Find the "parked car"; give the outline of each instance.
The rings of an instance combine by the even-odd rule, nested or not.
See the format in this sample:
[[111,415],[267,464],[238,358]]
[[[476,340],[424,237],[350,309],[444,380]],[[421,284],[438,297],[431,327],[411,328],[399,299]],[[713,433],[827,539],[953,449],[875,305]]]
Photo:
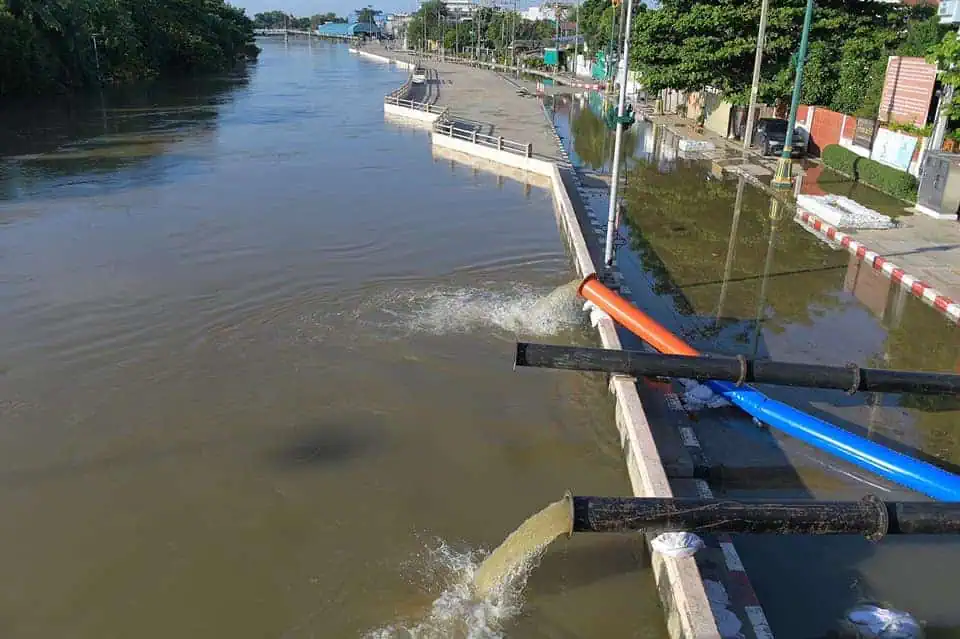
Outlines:
[[426,82],[426,72],[423,67],[417,66],[413,71],[412,78],[412,82],[416,84],[422,84]]
[[[778,155],[782,153],[786,138],[788,124],[787,120],[775,118],[762,118],[757,122],[753,138],[754,143],[761,151],[763,155]],[[805,140],[802,134],[795,129],[793,133],[792,144],[792,156],[798,156],[803,155]]]

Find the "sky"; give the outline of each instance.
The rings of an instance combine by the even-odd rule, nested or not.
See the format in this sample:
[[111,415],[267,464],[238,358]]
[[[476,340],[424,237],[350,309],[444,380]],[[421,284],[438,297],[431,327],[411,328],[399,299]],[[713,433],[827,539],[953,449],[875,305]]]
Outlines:
[[379,0],[375,2],[371,0],[227,0],[235,6],[245,8],[248,16],[252,17],[257,13],[274,10],[280,10],[296,16],[308,16],[330,12],[343,16],[369,4],[388,13],[400,11],[414,11],[417,7],[417,0]]
[[[402,11],[414,12],[418,5],[416,0],[262,0],[227,0],[235,6],[245,8],[248,16],[253,17],[254,14],[273,10],[280,10],[299,17],[332,12],[342,16],[346,16],[355,10],[368,4],[387,13]],[[521,0],[520,6],[524,7],[536,4],[540,4],[540,0]]]

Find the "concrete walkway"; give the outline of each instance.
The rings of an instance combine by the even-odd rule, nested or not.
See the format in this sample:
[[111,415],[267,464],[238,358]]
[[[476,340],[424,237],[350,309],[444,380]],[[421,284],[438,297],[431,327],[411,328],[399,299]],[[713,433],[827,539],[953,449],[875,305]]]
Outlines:
[[[524,143],[533,143],[534,155],[555,162],[560,158],[560,151],[535,94],[535,84],[506,77],[500,73],[434,60],[424,60],[421,64],[436,71],[436,77],[429,80],[434,84],[431,94],[435,104],[450,108],[453,120],[474,126],[481,133],[497,136]],[[417,57],[374,44],[362,47],[365,51],[390,58],[411,62],[419,62]],[[525,95],[520,91],[521,87],[527,91]]]
[[850,232],[852,236],[880,255],[899,264],[906,272],[926,282],[953,300],[960,300],[960,223],[949,220],[939,220],[917,214],[912,216],[901,218],[902,227],[888,230],[866,230]]

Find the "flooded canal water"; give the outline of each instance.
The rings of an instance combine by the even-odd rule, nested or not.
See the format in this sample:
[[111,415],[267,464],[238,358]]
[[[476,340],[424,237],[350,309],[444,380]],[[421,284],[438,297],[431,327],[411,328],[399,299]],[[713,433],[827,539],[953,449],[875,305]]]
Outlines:
[[454,595],[482,556],[536,510],[571,489],[584,495],[629,493],[607,391],[596,377],[510,370],[516,336],[560,343],[587,340],[577,305],[550,292],[574,277],[555,223],[549,193],[432,157],[426,133],[384,122],[381,97],[405,79],[395,70],[351,56],[342,45],[266,42],[259,64],[242,74],[125,89],[58,104],[25,105],[0,114],[0,508],[4,512],[0,533],[0,629],[17,638],[338,637],[396,633],[423,621],[443,591],[436,614],[459,616],[458,635],[529,637],[664,637],[663,619],[640,541],[621,537],[558,541],[530,577],[524,595],[475,605]]
[[[939,314],[842,250],[833,250],[797,225],[787,208],[774,206],[767,194],[736,179],[718,179],[709,160],[684,158],[677,150],[678,138],[667,130],[640,121],[627,134],[626,213],[621,231],[626,240],[617,261],[639,307],[702,351],[802,362],[950,372],[960,370],[960,334]],[[822,637],[846,608],[861,599],[876,598],[912,613],[927,623],[928,636],[960,636],[960,583],[960,542],[949,538],[888,539],[875,547],[857,539],[741,539],[737,544],[777,637]],[[960,403],[955,398],[797,389],[764,386],[766,393],[835,424],[956,471],[960,466]],[[824,473],[825,455],[780,437],[781,446],[790,451],[795,475],[713,487],[718,494],[765,497],[777,496],[851,499],[871,491],[886,499],[921,498],[883,484],[846,481],[837,473]],[[608,175],[614,146],[601,118],[602,100],[595,95],[557,100],[553,115],[573,159],[588,174]]]

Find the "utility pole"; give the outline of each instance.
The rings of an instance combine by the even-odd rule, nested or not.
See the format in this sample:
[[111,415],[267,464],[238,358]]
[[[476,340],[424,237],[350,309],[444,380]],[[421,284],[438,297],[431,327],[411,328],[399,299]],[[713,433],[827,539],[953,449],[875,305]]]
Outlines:
[[769,6],[769,0],[762,0],[761,8],[760,23],[758,34],[751,91],[747,117],[746,128],[744,135],[744,153],[748,152],[752,142],[756,106],[758,95],[765,38],[765,32],[767,23]]
[[625,21],[623,50],[624,70],[619,92],[618,113],[618,119],[616,127],[612,173],[604,258],[605,267],[611,267],[613,262],[614,240],[617,230],[616,226],[618,205],[617,198],[618,194],[621,147],[623,134],[623,124],[622,119],[624,115],[627,89],[627,80],[629,69],[630,30],[632,18],[632,9],[634,0],[624,0],[627,4]]
[[98,80],[98,82],[102,84],[102,76],[100,67],[98,50],[97,39],[98,34],[94,33],[91,37],[95,56],[95,62]]
[[574,72],[575,78],[578,74],[579,68],[579,28],[580,0],[577,0],[576,7],[576,17],[575,40]]
[[745,184],[745,178],[741,175],[738,182],[734,206],[733,217],[725,262],[724,271],[719,298],[717,310],[717,320],[716,324],[718,327],[722,319],[725,301],[727,295],[729,280],[730,280],[735,253],[738,229],[741,212],[743,195]]
[[774,188],[790,188],[791,184],[793,135],[802,86],[803,65],[805,61],[814,6],[814,0],[807,0],[802,36],[796,64],[796,69],[794,86],[786,136],[782,154],[777,166],[776,173],[771,183]]

